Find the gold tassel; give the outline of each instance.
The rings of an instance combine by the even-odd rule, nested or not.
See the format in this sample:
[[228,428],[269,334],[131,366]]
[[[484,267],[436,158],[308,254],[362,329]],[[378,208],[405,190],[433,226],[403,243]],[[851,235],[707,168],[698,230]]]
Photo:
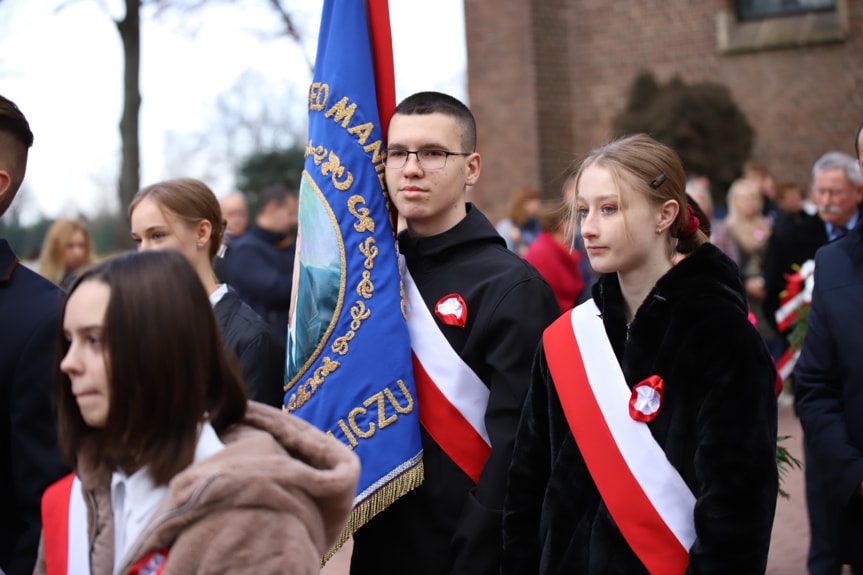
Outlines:
[[388,483],[353,509],[341,533],[335,543],[324,555],[321,562],[322,567],[335,554],[351,535],[368,522],[375,516],[401,497],[422,484],[424,475],[423,461],[419,463]]

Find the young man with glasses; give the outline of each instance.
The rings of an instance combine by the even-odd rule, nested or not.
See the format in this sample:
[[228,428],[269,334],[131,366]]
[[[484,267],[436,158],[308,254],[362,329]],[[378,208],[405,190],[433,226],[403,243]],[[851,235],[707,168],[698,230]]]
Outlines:
[[465,198],[466,190],[478,181],[482,159],[476,151],[476,130],[474,116],[462,102],[436,91],[411,95],[397,106],[389,124],[386,169],[387,192],[407,227],[397,237],[406,266],[404,278],[411,343],[416,357],[415,370],[424,454],[425,482],[376,516],[355,534],[351,573],[476,574],[499,573],[503,497],[517,424],[528,386],[531,363],[542,332],[561,312],[551,288],[529,264],[509,250],[488,219]]

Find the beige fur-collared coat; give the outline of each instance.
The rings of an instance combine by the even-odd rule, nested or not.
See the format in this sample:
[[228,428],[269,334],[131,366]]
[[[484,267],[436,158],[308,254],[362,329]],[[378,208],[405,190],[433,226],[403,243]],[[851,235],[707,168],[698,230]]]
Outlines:
[[[124,574],[137,562],[159,550],[168,549],[164,575],[218,574],[319,574],[321,557],[337,539],[351,510],[359,472],[359,460],[347,447],[300,419],[251,401],[243,423],[230,429],[220,437],[226,448],[189,466],[170,481],[168,494],[124,559],[120,572]],[[78,471],[88,505],[91,575],[110,575],[113,569],[114,531],[110,492],[111,470],[96,464],[91,454],[81,453]],[[44,551],[41,546],[35,574],[45,574]]]

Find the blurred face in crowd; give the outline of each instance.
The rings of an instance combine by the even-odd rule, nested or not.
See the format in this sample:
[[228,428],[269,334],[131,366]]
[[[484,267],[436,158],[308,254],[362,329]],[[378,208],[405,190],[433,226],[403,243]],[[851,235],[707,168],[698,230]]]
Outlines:
[[755,217],[761,213],[763,202],[761,192],[757,186],[746,181],[743,181],[735,192],[734,197],[735,207],[739,215],[747,220]]
[[110,287],[105,283],[96,279],[82,282],[69,296],[63,320],[63,333],[70,346],[60,364],[60,369],[69,377],[72,394],[74,395],[83,419],[90,427],[99,428],[105,426],[108,418],[111,393],[107,366],[108,360],[104,336],[104,323],[110,296]]
[[224,197],[220,202],[223,217],[226,222],[226,232],[234,237],[238,237],[244,233],[248,224],[248,213],[246,203],[243,197],[237,193],[231,193]]
[[813,182],[813,194],[821,219],[829,224],[844,226],[849,222],[856,212],[858,204],[861,200],[861,191],[850,182],[844,170],[837,167],[818,171]]
[[132,237],[140,251],[168,249],[173,249],[182,253],[190,262],[195,263],[200,251],[206,255],[206,251],[198,248],[197,243],[201,241],[200,226],[209,225],[207,221],[202,221],[197,227],[191,225],[167,210],[150,197],[146,197],[138,203],[131,215]]
[[86,262],[88,248],[87,239],[84,232],[80,229],[73,232],[67,241],[64,250],[64,262],[66,269],[75,270]]

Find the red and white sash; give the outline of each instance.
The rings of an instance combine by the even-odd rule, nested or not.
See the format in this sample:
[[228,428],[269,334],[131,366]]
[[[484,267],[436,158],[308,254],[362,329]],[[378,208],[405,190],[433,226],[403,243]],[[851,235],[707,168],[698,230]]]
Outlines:
[[407,321],[413,354],[414,375],[417,389],[420,423],[443,450],[474,482],[478,481],[490,452],[491,446],[484,419],[489,396],[489,389],[453,349],[439,328],[408,271],[403,264],[402,271],[407,303]]
[[543,334],[545,354],[569,426],[604,502],[629,545],[652,575],[680,575],[687,570],[689,550],[696,538],[693,516],[695,497],[656,441],[645,423],[633,420],[629,411],[631,393],[604,329],[599,310],[590,299],[554,322]]
[[47,488],[42,499],[43,543],[47,575],[90,575],[87,511],[80,480],[73,474],[69,474]]

